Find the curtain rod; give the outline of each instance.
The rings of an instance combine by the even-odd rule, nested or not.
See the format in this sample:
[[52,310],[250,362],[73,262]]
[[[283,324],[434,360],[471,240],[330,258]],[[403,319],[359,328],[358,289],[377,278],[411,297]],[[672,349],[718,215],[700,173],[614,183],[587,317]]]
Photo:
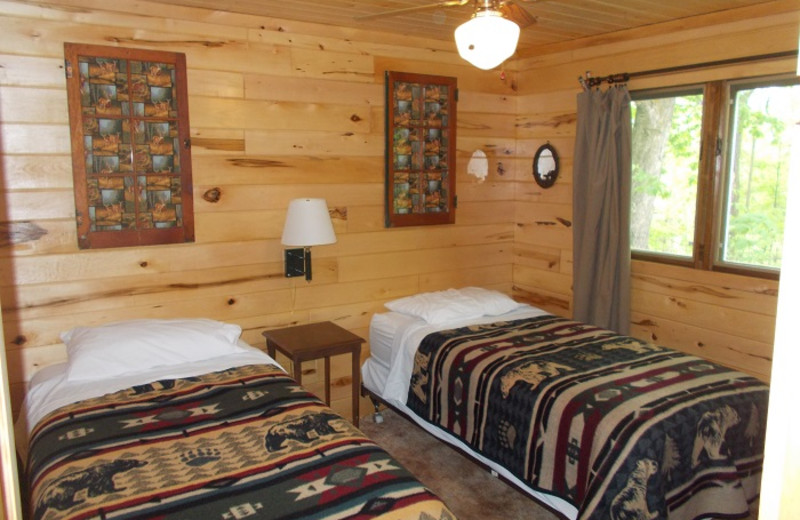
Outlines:
[[798,51],[784,51],[774,53],[750,56],[676,66],[658,69],[654,69],[629,73],[619,73],[606,76],[596,77],[592,77],[589,71],[586,72],[586,79],[581,75],[578,79],[584,90],[605,83],[613,84],[628,82],[630,78],[664,74],[711,67],[777,59],[798,56]]

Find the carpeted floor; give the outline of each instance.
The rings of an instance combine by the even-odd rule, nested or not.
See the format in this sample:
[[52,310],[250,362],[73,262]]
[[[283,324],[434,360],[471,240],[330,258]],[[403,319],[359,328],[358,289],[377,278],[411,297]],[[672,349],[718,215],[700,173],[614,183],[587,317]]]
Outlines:
[[[384,423],[375,424],[372,414],[360,420],[360,429],[399,461],[430,489],[443,499],[460,520],[555,520],[561,518],[532,500],[512,486],[493,476],[484,469],[392,410],[383,410]],[[758,520],[758,504],[754,503],[749,520]]]
[[384,422],[376,425],[371,415],[360,420],[360,429],[392,455],[447,504],[460,520],[555,520],[559,517],[501,480],[492,476],[489,472],[393,411],[383,410]]

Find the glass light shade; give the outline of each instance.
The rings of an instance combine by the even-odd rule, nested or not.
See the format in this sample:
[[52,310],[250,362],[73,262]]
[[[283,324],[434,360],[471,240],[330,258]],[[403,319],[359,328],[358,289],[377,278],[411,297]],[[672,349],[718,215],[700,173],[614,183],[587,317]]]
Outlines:
[[318,245],[331,244],[337,242],[325,199],[303,198],[290,201],[281,241],[283,245],[304,247]]
[[458,51],[460,56],[478,68],[486,70],[496,67],[511,56],[515,52],[519,37],[520,29],[516,23],[502,16],[499,12],[491,10],[486,10],[478,12],[469,20],[458,27],[455,31],[455,38]]

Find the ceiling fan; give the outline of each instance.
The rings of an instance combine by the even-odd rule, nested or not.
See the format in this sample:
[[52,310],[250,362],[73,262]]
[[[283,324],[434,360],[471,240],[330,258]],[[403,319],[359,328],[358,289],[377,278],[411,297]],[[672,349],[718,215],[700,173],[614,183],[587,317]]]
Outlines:
[[[474,0],[474,10],[471,18],[455,30],[456,45],[460,56],[475,66],[485,70],[494,68],[510,57],[515,52],[521,29],[536,23],[536,18],[517,3],[522,2],[534,2],[538,0]],[[357,20],[372,19],[418,11],[438,8],[459,7],[467,4],[472,0],[445,0],[439,2],[391,10],[357,17]]]
[[433,3],[390,10],[356,17],[356,20],[365,20],[393,16],[413,12],[440,8],[457,7],[461,7],[466,5],[472,1],[475,5],[475,13],[480,9],[490,8],[500,13],[506,18],[516,23],[521,29],[536,23],[536,18],[523,8],[516,4],[521,3],[535,3],[539,0],[445,0]]

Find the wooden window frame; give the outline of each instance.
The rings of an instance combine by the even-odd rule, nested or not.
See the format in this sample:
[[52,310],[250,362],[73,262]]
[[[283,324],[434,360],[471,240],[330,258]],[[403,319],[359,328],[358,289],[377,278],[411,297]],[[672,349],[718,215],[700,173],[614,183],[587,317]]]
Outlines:
[[[744,82],[756,84],[787,79],[787,84],[796,78],[781,75],[749,78],[745,81],[737,80],[725,80],[711,81],[703,84],[703,110],[701,134],[701,148],[698,169],[698,180],[692,257],[687,257],[640,250],[631,250],[632,259],[734,274],[776,280],[780,279],[780,269],[746,265],[722,261],[721,256],[723,240],[723,216],[727,202],[725,193],[730,157],[729,133],[732,102],[730,96],[730,86]],[[647,91],[668,93],[676,89],[667,87],[663,89],[652,89]]]
[[[186,58],[182,53],[65,43],[65,62],[72,151],[72,161],[78,244],[81,249],[121,247],[194,242],[193,199],[186,66]],[[101,150],[100,140],[110,138],[109,150]],[[96,68],[100,64],[110,64],[109,70],[99,74]],[[103,133],[103,125],[107,125],[122,133]],[[108,84],[110,99],[99,93]],[[104,169],[97,166],[102,161],[112,165]],[[156,89],[166,97],[156,97]]]

